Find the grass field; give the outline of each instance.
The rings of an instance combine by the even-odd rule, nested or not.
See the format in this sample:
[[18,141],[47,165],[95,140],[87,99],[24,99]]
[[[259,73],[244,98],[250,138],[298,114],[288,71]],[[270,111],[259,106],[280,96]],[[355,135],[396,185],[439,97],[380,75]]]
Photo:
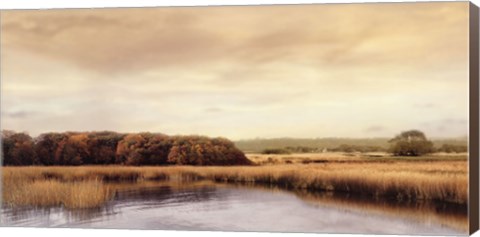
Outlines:
[[345,192],[370,197],[392,199],[403,201],[430,200],[467,204],[467,155],[450,156],[438,154],[427,157],[405,158],[386,157],[381,154],[323,154],[265,155],[251,153],[248,157],[258,165],[255,166],[208,167],[188,166],[141,167],[125,166],[108,166],[50,167],[39,166],[21,167],[2,167],[3,189],[2,196],[3,203],[9,205],[38,206],[63,205],[68,208],[84,208],[100,206],[112,197],[113,190],[109,190],[105,183],[110,182],[136,182],[166,180],[190,181],[195,180],[209,180],[220,182],[274,186],[293,190]]

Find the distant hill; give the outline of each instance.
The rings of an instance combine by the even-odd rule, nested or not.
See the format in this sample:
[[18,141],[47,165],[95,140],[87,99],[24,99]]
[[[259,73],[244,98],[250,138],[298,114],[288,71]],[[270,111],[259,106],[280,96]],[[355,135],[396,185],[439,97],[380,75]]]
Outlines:
[[[234,141],[236,147],[245,152],[260,152],[266,149],[276,149],[290,147],[306,147],[320,149],[331,149],[336,148],[342,145],[373,147],[380,147],[385,149],[389,147],[389,142],[390,138],[273,138],[269,139],[259,138],[254,139],[250,139]],[[443,138],[433,138],[432,141],[437,148],[444,144],[455,145],[467,145],[467,138],[453,138],[449,139]]]

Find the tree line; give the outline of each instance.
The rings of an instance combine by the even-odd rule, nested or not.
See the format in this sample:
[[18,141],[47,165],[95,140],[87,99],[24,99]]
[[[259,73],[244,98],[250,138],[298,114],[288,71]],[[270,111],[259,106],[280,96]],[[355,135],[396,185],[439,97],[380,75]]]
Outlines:
[[[316,153],[324,151],[343,152],[373,152],[377,151],[388,152],[391,148],[392,145],[391,138],[383,137],[385,138],[313,138],[309,139],[285,138],[279,138],[265,139],[261,138],[235,141],[236,146],[241,150],[248,153],[260,153],[270,149],[281,149],[290,151],[292,153]],[[458,152],[466,152],[468,141],[466,137],[460,137],[456,138],[437,138],[429,139],[433,144],[435,152],[449,152],[453,153]]]
[[336,147],[328,149],[324,148],[306,147],[301,146],[297,147],[273,148],[269,148],[265,149],[260,153],[265,154],[281,154],[304,153],[338,152],[351,153],[357,152],[361,153],[378,152],[385,152],[390,153],[401,156],[414,156],[424,154],[437,152],[452,153],[464,153],[468,152],[468,148],[466,145],[444,144],[439,147],[435,147],[431,146],[429,142],[422,142],[411,144],[404,142],[400,142],[395,144],[394,144],[389,148],[385,148],[377,146],[362,146],[354,145],[342,144]]
[[155,133],[132,133],[128,134],[112,132],[79,132],[45,133],[33,138],[25,133],[18,133],[11,131],[2,131],[2,150],[3,166],[42,165],[48,166],[109,165],[133,165],[137,166],[144,165],[250,165],[251,163],[241,151],[230,141],[224,138],[211,138],[203,136],[171,136]]
[[391,153],[396,156],[419,156],[435,152],[454,153],[464,153],[469,151],[467,145],[449,144],[444,144],[439,147],[435,147],[433,142],[427,139],[426,135],[422,132],[418,130],[409,130],[401,133],[388,141],[391,145],[389,147],[385,147],[368,145],[360,145],[342,144],[336,147],[328,148],[324,148],[300,146],[289,146],[282,148],[267,148],[262,151],[263,154],[280,154],[303,153],[315,153],[328,151],[333,152],[342,152],[349,153],[358,152],[362,153],[375,152],[386,152]]

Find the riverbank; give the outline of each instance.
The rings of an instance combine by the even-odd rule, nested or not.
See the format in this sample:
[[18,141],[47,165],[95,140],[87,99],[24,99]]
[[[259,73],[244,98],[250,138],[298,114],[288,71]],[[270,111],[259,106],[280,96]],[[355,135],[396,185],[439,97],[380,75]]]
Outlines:
[[[102,207],[85,209],[70,209],[59,207],[42,208],[20,207],[3,207],[1,215],[3,226],[92,228],[186,230],[235,231],[326,232],[331,233],[346,232],[352,233],[415,234],[436,234],[463,235],[468,229],[468,218],[465,208],[458,208],[452,204],[431,202],[399,203],[376,199],[360,198],[353,195],[322,192],[295,191],[259,185],[217,183],[208,180],[186,182],[172,181],[118,182],[104,184],[115,191],[115,197],[107,202]],[[281,224],[277,221],[280,216]]]
[[[309,159],[313,162],[273,162],[251,167],[243,166],[222,167],[212,166],[208,167],[190,166],[139,167],[125,166],[96,166],[58,167],[33,166],[25,167],[2,167],[3,187],[3,203],[9,205],[17,205],[40,206],[62,204],[67,207],[74,208],[85,208],[99,206],[111,197],[110,190],[106,190],[102,183],[109,182],[137,182],[157,180],[178,180],[182,181],[203,180],[210,180],[219,182],[276,186],[287,189],[313,191],[329,191],[347,193],[377,198],[383,198],[401,201],[412,201],[427,200],[466,204],[468,200],[467,160],[457,157],[449,158],[441,157],[436,160],[432,157],[424,160],[420,157],[413,159],[376,158],[372,159],[361,158],[342,159],[338,157],[317,162],[313,159]],[[86,197],[80,199],[96,199],[92,201],[85,200],[74,205],[68,205],[73,198],[78,198],[79,192]],[[62,193],[51,198],[45,201],[45,193],[53,194]],[[261,159],[271,160],[284,158],[278,157],[273,158],[265,156]],[[94,186],[88,190],[86,186]],[[81,187],[83,191],[78,192]]]

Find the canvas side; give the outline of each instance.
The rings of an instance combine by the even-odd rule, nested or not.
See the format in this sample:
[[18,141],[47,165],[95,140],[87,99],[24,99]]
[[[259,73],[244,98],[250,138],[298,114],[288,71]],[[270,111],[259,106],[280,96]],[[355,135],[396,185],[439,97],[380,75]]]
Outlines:
[[479,8],[472,3],[470,3],[469,10],[470,27],[469,32],[469,61],[470,89],[470,93],[469,138],[469,216],[470,220],[469,227],[470,234],[472,234],[479,229],[479,103],[480,105],[479,98]]
[[[3,202],[3,177],[2,173],[3,171],[1,167],[3,167],[3,142],[1,134],[0,136],[0,206]],[[3,70],[1,62],[0,65],[0,114],[1,114],[3,108],[1,104],[3,103],[3,91],[2,93],[3,87],[2,81],[3,79]],[[0,63],[2,60],[1,56],[2,54],[2,49],[1,45],[2,41],[2,12],[0,9]],[[0,132],[1,132],[3,128],[2,125],[2,119],[0,115]],[[3,209],[1,207],[0,210],[0,215]]]
[[[3,190],[3,177],[2,173],[3,161],[3,140],[1,134],[0,136],[0,204],[2,204]],[[2,82],[3,76],[3,72],[2,63],[0,63],[0,112],[2,112],[3,106],[2,107],[3,99],[3,93],[2,91],[3,87]],[[0,9],[0,62],[2,62],[2,46],[1,48],[2,42],[2,12]],[[3,128],[2,123],[2,116],[0,116],[0,133],[1,133]],[[1,208],[0,213],[1,215],[1,213],[2,209]],[[1,222],[3,220],[0,220],[0,224]]]

